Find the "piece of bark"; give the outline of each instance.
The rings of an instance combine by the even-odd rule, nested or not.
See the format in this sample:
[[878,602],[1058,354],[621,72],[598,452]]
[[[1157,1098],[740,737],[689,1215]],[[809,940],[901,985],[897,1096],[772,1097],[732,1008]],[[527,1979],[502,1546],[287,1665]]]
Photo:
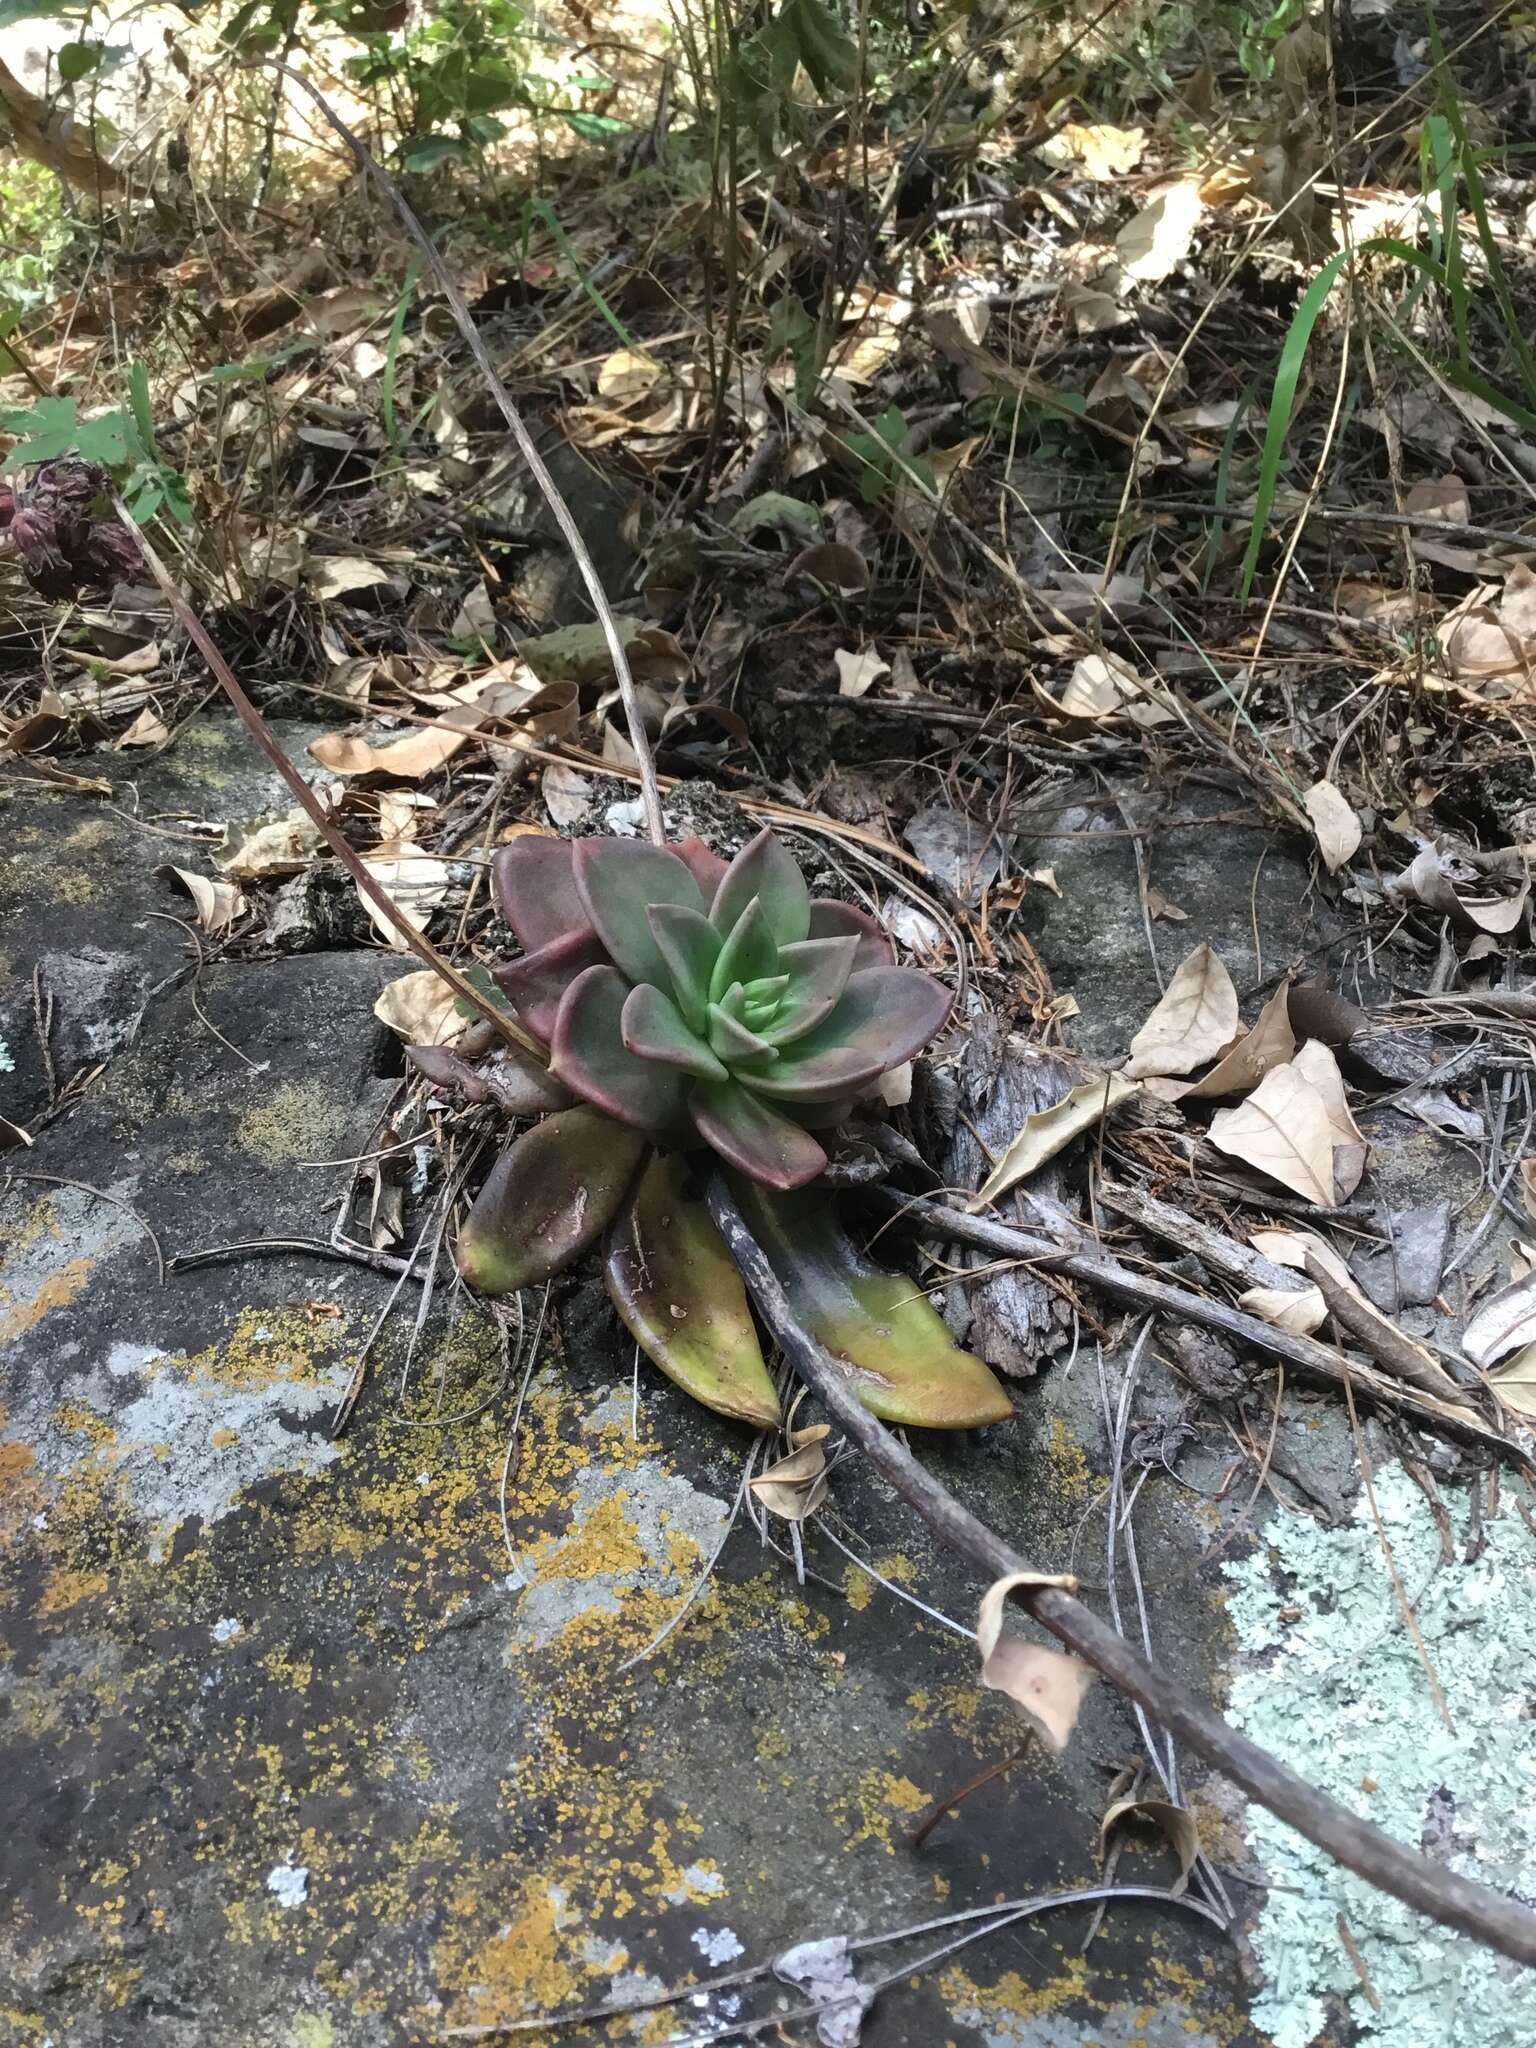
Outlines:
[[1341,1284],[1314,1256],[1306,1256],[1306,1274],[1321,1293],[1336,1324],[1362,1346],[1382,1370],[1437,1399],[1458,1406],[1464,1406],[1464,1394],[1430,1353],[1393,1325],[1360,1296]]
[[[948,1071],[954,1086],[953,1103],[945,1102],[943,1140],[934,1151],[941,1182],[952,1189],[977,1189],[1030,1114],[1051,1107],[1087,1076],[1073,1059],[1038,1047],[992,1016],[973,1021],[959,1058]],[[1063,1298],[1028,1268],[1014,1267],[946,1289],[944,1314],[954,1336],[999,1371],[1011,1377],[1029,1377],[1063,1339],[1069,1316]],[[1059,1217],[1077,1213],[1067,1201],[1063,1165],[1052,1160],[998,1205],[1001,1219],[1031,1223],[1030,1203],[1052,1214],[1052,1231],[1060,1229]],[[957,1256],[966,1267],[983,1268],[996,1262],[985,1253],[966,1249]]]
[[1376,1218],[1389,1242],[1381,1250],[1357,1253],[1348,1262],[1366,1295],[1384,1314],[1395,1314],[1403,1308],[1433,1305],[1440,1289],[1450,1230],[1450,1204],[1444,1201],[1430,1206],[1392,1210],[1379,1206]]
[[1206,1270],[1246,1289],[1264,1287],[1283,1292],[1302,1292],[1306,1284],[1296,1272],[1275,1264],[1251,1246],[1243,1244],[1175,1206],[1129,1186],[1104,1181],[1097,1194],[1102,1205],[1132,1221],[1149,1233],[1194,1255]]

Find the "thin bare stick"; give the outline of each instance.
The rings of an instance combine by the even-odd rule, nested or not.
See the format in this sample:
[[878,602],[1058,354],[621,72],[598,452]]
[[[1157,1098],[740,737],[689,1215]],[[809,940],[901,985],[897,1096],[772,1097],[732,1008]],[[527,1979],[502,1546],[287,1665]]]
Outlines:
[[637,758],[648,835],[657,846],[665,842],[665,831],[652,753],[634,680],[613,611],[590,553],[569,508],[498,373],[452,274],[400,188],[312,82],[285,64],[270,60],[247,68],[270,68],[307,93],[364,173],[372,177],[417,244],[511,432],[519,452],[544,497],[575,562],[604,633],[626,717],[629,740]]
[[[1059,1588],[1025,1585],[1013,1595],[1036,1620],[1240,1788],[1344,1866],[1417,1910],[1522,1963],[1536,1963],[1536,1916],[1521,1904],[1451,1872],[1399,1843],[1301,1778],[1230,1726],[1219,1714],[1142,1655],[1075,1597]],[[709,1185],[709,1208],[765,1322],[791,1364],[880,1473],[950,1549],[972,1562],[990,1580],[1030,1571],[1027,1561],[965,1507],[860,1403],[849,1375],[797,1322],[779,1280],[741,1215],[723,1175],[716,1172]]]

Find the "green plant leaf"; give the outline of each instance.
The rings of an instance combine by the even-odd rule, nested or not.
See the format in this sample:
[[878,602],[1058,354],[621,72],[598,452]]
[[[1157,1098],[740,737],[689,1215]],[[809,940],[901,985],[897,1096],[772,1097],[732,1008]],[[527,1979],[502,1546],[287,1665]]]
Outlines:
[[609,1294],[625,1327],[649,1358],[687,1393],[715,1412],[762,1427],[773,1427],[781,1420],[778,1399],[764,1360],[741,1278],[704,1202],[687,1194],[687,1170],[677,1155],[653,1156],[607,1242],[605,1273]]
[[82,41],[64,45],[55,53],[60,77],[67,83],[75,83],[87,77],[100,67],[106,46],[100,42]]
[[783,1194],[733,1175],[732,1188],[741,1211],[783,1286],[799,1323],[848,1371],[853,1388],[865,1407],[888,1423],[935,1428],[968,1428],[1010,1419],[1013,1411],[1004,1390],[987,1366],[955,1345],[947,1328],[915,1280],[888,1273],[869,1261],[842,1229],[832,1197],[815,1190]]
[[589,1107],[579,1106],[550,1114],[510,1146],[496,1161],[459,1234],[455,1260],[463,1277],[486,1294],[501,1295],[555,1276],[599,1238],[618,1212],[649,1146],[645,1137]]

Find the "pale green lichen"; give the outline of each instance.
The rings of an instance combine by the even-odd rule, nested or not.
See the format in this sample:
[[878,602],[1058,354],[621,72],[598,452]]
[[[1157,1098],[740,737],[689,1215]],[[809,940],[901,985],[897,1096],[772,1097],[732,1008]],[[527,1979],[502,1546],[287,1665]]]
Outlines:
[[[1536,1657],[1536,1548],[1505,1484],[1502,1512],[1484,1524],[1481,1554],[1464,1563],[1472,1528],[1466,1491],[1442,1488],[1457,1539],[1453,1562],[1442,1563],[1440,1532],[1423,1494],[1400,1467],[1390,1467],[1374,1483],[1382,1524],[1455,1729],[1448,1729],[1401,1613],[1368,1501],[1362,1498],[1349,1525],[1326,1531],[1299,1514],[1281,1517],[1266,1530],[1267,1548],[1225,1569],[1234,1586],[1229,1611],[1244,1653],[1230,1703],[1236,1725],[1345,1804],[1464,1875],[1528,1900],[1536,1895],[1536,1728],[1528,1688]],[[1536,2040],[1536,1973],[1518,1973],[1489,1950],[1433,1924],[1357,1879],[1256,1806],[1248,1824],[1270,1881],[1253,1944],[1267,1979],[1253,2016],[1280,2048],[1306,2048],[1343,2005],[1363,2039],[1387,2048],[1492,2048]],[[1381,2009],[1374,2009],[1338,1930],[1343,1915]]]

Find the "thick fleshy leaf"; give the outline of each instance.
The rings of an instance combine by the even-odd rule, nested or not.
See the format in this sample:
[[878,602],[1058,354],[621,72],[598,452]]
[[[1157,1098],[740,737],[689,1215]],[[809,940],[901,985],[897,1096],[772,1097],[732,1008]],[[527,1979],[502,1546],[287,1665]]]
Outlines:
[[710,978],[722,942],[704,913],[683,906],[659,905],[647,909],[647,922],[668,971],[668,986],[691,1029],[703,1030],[706,1026]]
[[809,898],[805,881],[791,853],[767,828],[741,849],[721,880],[710,908],[711,921],[722,934],[730,933],[753,897],[759,898],[770,934],[778,945],[797,943],[809,934]]
[[674,853],[641,841],[585,837],[574,842],[575,881],[589,919],[614,962],[633,983],[649,982],[664,987],[669,983],[667,965],[646,914],[652,905],[675,905],[703,912],[705,900],[688,866]]
[[765,1428],[780,1420],[779,1400],[764,1360],[741,1278],[703,1200],[686,1195],[687,1169],[676,1155],[654,1155],[610,1233],[604,1267],[609,1294],[626,1329],[656,1365],[695,1399],[721,1414]]
[[566,992],[557,1015],[551,1043],[551,1071],[577,1095],[622,1122],[658,1136],[670,1131],[680,1116],[686,1083],[677,1068],[635,1057],[624,1046],[621,1020],[629,986],[611,965],[588,968]]
[[709,995],[717,1003],[735,983],[745,984],[777,975],[779,970],[778,947],[769,928],[766,915],[760,899],[751,899],[724,939],[711,976]]
[[724,1080],[727,1070],[699,1037],[690,1029],[676,1003],[651,984],[641,984],[629,992],[621,1014],[621,1033],[626,1049],[641,1059],[658,1061],[703,1079]]
[[780,1003],[774,1023],[765,1033],[775,1045],[781,1046],[802,1037],[829,1015],[844,991],[858,951],[858,941],[851,935],[813,939],[780,949],[780,966],[789,974],[789,987]]
[[918,969],[886,966],[851,974],[843,995],[828,1017],[808,1034],[785,1048],[774,1066],[749,1076],[753,1089],[775,1097],[812,1102],[857,1092],[880,1074],[914,1056],[942,1028],[952,1000],[941,984]]
[[703,1141],[744,1174],[773,1187],[786,1190],[798,1188],[816,1177],[827,1164],[824,1150],[808,1132],[736,1082],[696,1084],[689,1097],[688,1110]]
[[933,1428],[969,1428],[1010,1419],[1013,1412],[1001,1386],[983,1362],[956,1347],[944,1323],[913,1279],[888,1273],[868,1260],[842,1229],[832,1198],[820,1191],[784,1195],[742,1180],[733,1183],[742,1212],[784,1288],[798,1321],[848,1370],[854,1391],[869,1410],[890,1423]]
[[763,1031],[778,1015],[781,1002],[789,986],[789,977],[784,974],[760,979],[744,986],[740,1014],[741,1021],[754,1031]]
[[860,972],[874,967],[895,965],[895,950],[877,920],[861,909],[834,899],[813,899],[810,904],[809,937],[814,940],[837,936],[853,936],[859,942],[851,972]]
[[710,1004],[708,1035],[711,1048],[728,1065],[749,1061],[773,1061],[777,1056],[769,1041],[743,1022],[744,993],[739,983],[733,985],[721,1002]]
[[599,1237],[618,1212],[649,1146],[645,1137],[582,1105],[547,1116],[506,1150],[495,1163],[459,1234],[455,1259],[462,1276],[483,1292],[500,1295],[540,1282],[558,1273]]
[[533,954],[564,934],[588,926],[590,922],[574,881],[572,842],[538,833],[524,833],[497,850],[493,857],[493,876],[501,911],[527,953]]
[[560,935],[535,952],[497,968],[493,976],[521,1021],[538,1037],[547,1043],[553,1035],[555,1018],[566,990],[582,972],[607,960],[601,941],[588,926]]
[[531,1117],[573,1106],[571,1092],[551,1076],[546,1066],[520,1047],[504,1045],[478,1065],[448,1046],[424,1045],[406,1047],[406,1060],[437,1088],[472,1104],[493,1101],[510,1116]]
[[700,887],[706,906],[711,903],[720,882],[727,870],[728,864],[722,857],[715,853],[697,836],[691,836],[683,840],[671,843],[671,848],[689,867]]

